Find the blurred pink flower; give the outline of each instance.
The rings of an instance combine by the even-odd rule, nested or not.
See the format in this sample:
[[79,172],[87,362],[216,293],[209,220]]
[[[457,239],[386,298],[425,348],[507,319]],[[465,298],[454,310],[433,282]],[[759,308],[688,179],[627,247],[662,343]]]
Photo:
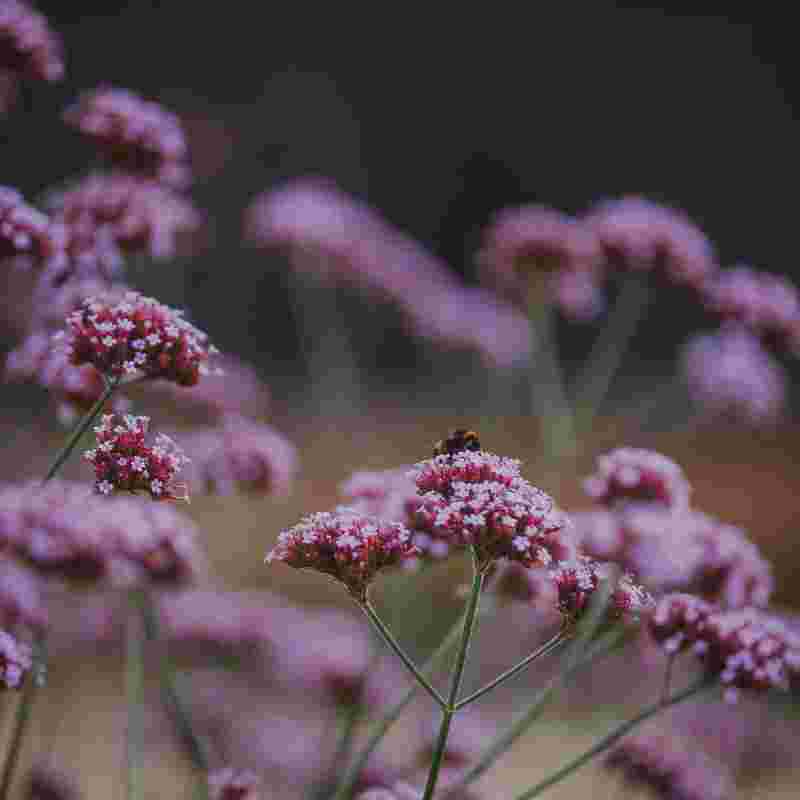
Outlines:
[[26,800],[78,800],[81,796],[73,776],[50,766],[40,765],[33,766],[27,779]]
[[77,102],[64,113],[64,121],[92,140],[114,165],[131,173],[153,178],[166,185],[181,188],[189,182],[188,151],[185,136],[178,117],[155,102],[149,102],[130,91],[108,87],[82,93]]
[[722,326],[716,333],[693,336],[686,344],[681,356],[681,369],[694,405],[700,415],[746,422],[753,425],[774,423],[780,419],[785,411],[788,383],[787,372],[762,346],[758,338],[741,325]]
[[14,258],[13,267],[19,269],[45,265],[49,269],[65,264],[65,229],[49,217],[26,203],[22,195],[10,187],[0,186],[0,262],[5,268],[4,260]]
[[229,495],[238,490],[252,493],[287,495],[298,468],[296,448],[281,434],[269,426],[232,415],[226,415],[221,419],[219,427],[187,433],[183,439],[184,449],[190,459],[186,480],[197,492]]
[[47,626],[48,618],[47,609],[43,601],[40,581],[30,571],[3,558],[0,558],[0,627],[12,630],[19,626],[29,629],[42,629]]
[[258,800],[259,796],[258,787],[258,777],[252,772],[248,770],[236,770],[230,767],[225,767],[208,774],[208,783],[210,800]]
[[32,666],[31,653],[30,647],[0,628],[0,683],[11,689],[15,689],[20,687],[24,678]]

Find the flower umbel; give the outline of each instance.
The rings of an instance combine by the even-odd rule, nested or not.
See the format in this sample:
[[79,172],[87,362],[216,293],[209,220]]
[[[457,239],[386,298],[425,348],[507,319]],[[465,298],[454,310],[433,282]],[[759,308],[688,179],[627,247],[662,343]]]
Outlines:
[[78,365],[90,363],[107,377],[119,378],[123,376],[161,378],[186,386],[194,386],[206,371],[209,357],[217,351],[209,342],[207,336],[184,319],[181,312],[135,292],[126,292],[122,299],[98,297],[85,300],[79,309],[67,317],[68,339],[72,363]]
[[311,568],[331,575],[343,583],[351,594],[360,602],[365,602],[367,589],[379,570],[399,563],[418,554],[410,533],[403,524],[382,521],[347,508],[340,508],[333,512],[319,512],[306,517],[298,524],[280,534],[276,546],[267,556],[267,562],[281,561],[294,568]]
[[134,493],[146,492],[155,500],[188,500],[187,486],[175,482],[175,476],[188,461],[179,447],[172,439],[164,434],[158,434],[151,446],[145,443],[150,418],[128,415],[122,416],[110,414],[103,415],[101,424],[94,429],[97,435],[97,447],[85,452],[83,457],[93,465],[95,472],[95,489],[100,494],[109,495],[116,490]]

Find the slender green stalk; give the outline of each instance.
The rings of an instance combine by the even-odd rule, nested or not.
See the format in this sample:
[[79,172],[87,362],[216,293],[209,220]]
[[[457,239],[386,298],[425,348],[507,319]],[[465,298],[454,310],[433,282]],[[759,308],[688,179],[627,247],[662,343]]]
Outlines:
[[8,800],[18,762],[22,744],[30,719],[36,692],[41,682],[39,677],[41,668],[44,661],[46,641],[43,633],[37,633],[33,646],[33,652],[32,656],[33,668],[25,678],[20,698],[16,706],[11,735],[0,782],[0,800]]
[[461,641],[452,675],[447,705],[442,710],[442,719],[422,800],[431,800],[435,790],[453,716],[454,715],[470,644],[475,625],[485,573],[478,568],[477,559],[473,550],[473,577],[472,588],[465,616]]
[[570,668],[554,677],[537,693],[529,706],[513,721],[512,725],[495,739],[480,756],[477,760],[452,788],[453,792],[465,788],[484,774],[535,722],[541,715],[550,700],[554,697],[557,690],[575,673],[584,666],[614,651],[625,638],[625,629],[617,629],[599,639],[587,652],[584,657]]
[[601,329],[584,364],[570,384],[570,395],[577,410],[577,420],[581,431],[588,431],[608,393],[614,379],[630,346],[637,327],[647,310],[651,296],[650,288],[645,281],[638,276],[628,276],[621,289],[618,297],[605,325]]
[[130,607],[126,627],[125,666],[125,687],[128,722],[126,740],[127,796],[128,800],[144,800],[143,782],[144,721],[143,719],[145,698],[144,645],[144,634],[140,618],[141,590],[135,589],[129,592]]
[[[390,728],[415,697],[420,687],[418,683],[414,682],[400,700],[385,713],[383,717],[375,722],[371,727],[367,742],[357,757],[353,760],[342,778],[334,800],[347,800],[357,780],[371,756]],[[454,625],[422,668],[423,673],[430,676],[438,664],[461,639],[464,617],[462,616],[458,623]]]
[[706,675],[702,678],[663,701],[661,699],[647,707],[634,717],[620,724],[581,754],[568,762],[549,776],[534,786],[517,796],[514,800],[532,800],[540,795],[547,789],[567,777],[596,756],[609,748],[640,724],[666,708],[676,704],[695,695],[704,689],[710,687],[711,682]]
[[[195,767],[205,774],[209,768],[209,758],[205,747],[193,729],[189,715],[186,710],[176,683],[176,676],[173,666],[167,657],[159,660],[159,677],[162,700],[181,741],[186,748]],[[150,592],[143,592],[141,600],[141,613],[146,638],[150,642],[157,642],[160,637],[160,629],[157,612]],[[202,783],[207,787],[205,776]]]
[[77,424],[70,434],[65,445],[55,459],[42,482],[46,483],[56,476],[60,469],[69,457],[82,436],[86,432],[112,395],[118,385],[118,379],[107,379],[104,392],[89,411]]
[[551,653],[560,647],[568,639],[568,633],[566,627],[562,627],[557,633],[546,642],[515,665],[501,674],[477,691],[456,703],[455,710],[460,710],[483,696],[495,688],[516,675],[536,660]]
[[[32,707],[40,681],[32,674],[27,677],[16,711],[11,732],[9,748],[6,755],[0,782],[0,800],[7,800],[10,789],[13,782],[22,742],[26,733]],[[43,479],[43,483],[47,483],[56,476],[77,445],[80,439],[96,418],[117,387],[117,380],[106,380],[104,392],[89,411],[76,425],[71,432],[66,443],[54,460]],[[39,633],[34,643],[33,664],[33,671],[41,673],[45,669],[46,659],[45,633]]]
[[413,675],[419,684],[434,700],[443,710],[447,706],[439,692],[435,689],[397,641],[367,599],[358,604],[387,643]]

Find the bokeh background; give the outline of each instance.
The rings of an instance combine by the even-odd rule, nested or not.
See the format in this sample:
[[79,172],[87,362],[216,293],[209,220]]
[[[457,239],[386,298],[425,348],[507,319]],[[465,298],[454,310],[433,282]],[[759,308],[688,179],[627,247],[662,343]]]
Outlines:
[[[242,242],[242,214],[257,193],[293,177],[322,174],[370,204],[449,263],[469,284],[478,282],[474,256],[482,228],[496,209],[534,201],[577,213],[602,198],[637,192],[687,212],[715,242],[724,265],[743,262],[800,278],[796,251],[795,188],[798,177],[798,88],[792,28],[779,12],[756,19],[738,11],[714,16],[608,3],[567,3],[523,16],[505,8],[351,6],[249,3],[49,1],[37,4],[64,37],[69,61],[64,85],[26,88],[17,111],[0,121],[0,181],[33,195],[84,170],[92,149],[60,124],[57,112],[82,89],[108,83],[133,89],[176,110],[187,126],[196,180],[190,194],[208,221],[188,256],[136,272],[136,288],[190,309],[193,318],[222,348],[254,363],[272,391],[271,420],[299,446],[302,474],[290,499],[200,500],[193,505],[220,585],[283,592],[298,602],[344,605],[336,587],[261,564],[277,532],[306,512],[334,505],[338,486],[354,469],[392,467],[428,456],[431,442],[456,424],[478,425],[490,449],[535,461],[538,434],[505,390],[493,396],[488,374],[471,355],[431,356],[429,344],[408,337],[390,308],[375,309],[367,296],[344,296],[367,399],[349,414],[341,403],[315,406],[313,415],[302,401],[310,383],[302,317],[284,258],[256,251]],[[789,610],[798,605],[798,432],[792,422],[775,432],[684,430],[671,420],[644,429],[613,413],[602,418],[575,474],[528,475],[569,507],[580,502],[579,482],[597,451],[623,443],[657,447],[685,465],[699,506],[747,528],[776,565],[777,601]],[[39,736],[58,723],[58,742],[46,745],[66,763],[79,762],[90,797],[121,797],[122,727],[113,667],[84,665],[79,654],[54,672],[48,699],[37,706]],[[2,386],[0,430],[6,450],[0,469],[3,480],[36,473],[61,436],[43,392],[34,387]],[[677,348],[695,322],[691,309],[677,308],[666,294],[643,322],[627,375],[647,384],[669,374]],[[559,725],[557,713],[543,741],[523,743],[490,785],[490,793],[533,782],[529,759],[557,760],[586,733]],[[184,762],[159,738],[153,753],[152,797],[186,779]],[[600,796],[591,774],[552,792],[557,797]],[[785,764],[774,788],[761,784],[754,796],[793,796],[795,782]],[[562,330],[566,355],[581,353],[587,333]],[[453,613],[452,580],[438,597]],[[394,616],[402,635],[404,620],[402,602]],[[89,477],[74,463],[71,475]],[[34,736],[27,757],[39,751]],[[617,785],[601,785],[614,798]]]

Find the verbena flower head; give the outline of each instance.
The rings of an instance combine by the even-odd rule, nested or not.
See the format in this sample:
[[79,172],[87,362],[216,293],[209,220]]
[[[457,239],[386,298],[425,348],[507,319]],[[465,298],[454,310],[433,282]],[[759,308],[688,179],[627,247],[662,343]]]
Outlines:
[[782,277],[743,266],[739,266],[722,271],[705,286],[704,301],[707,309],[723,321],[741,322],[768,344],[795,354],[800,353],[800,292],[794,284]]
[[741,421],[754,425],[774,423],[780,419],[785,409],[788,383],[787,371],[762,345],[758,337],[740,324],[731,324],[713,333],[693,336],[686,344],[681,355],[681,369],[693,404],[699,414],[706,417]]
[[593,318],[603,309],[600,268],[603,254],[598,236],[580,221],[545,206],[533,205],[504,210],[497,214],[484,235],[484,242],[480,260],[488,281],[516,304],[526,303],[528,285],[546,276],[551,296],[568,317],[580,319]]
[[258,800],[258,789],[259,781],[256,774],[248,770],[237,770],[227,767],[208,773],[209,800]]
[[658,205],[640,197],[633,196],[601,203],[587,213],[583,220],[586,227],[598,237],[607,262],[612,268],[631,271],[658,271],[671,282],[700,289],[717,270],[717,262],[710,241],[684,214]]
[[3,558],[0,562],[0,629],[16,630],[18,626],[28,629],[44,629],[48,622],[48,613],[43,600],[40,582],[32,572]]
[[132,377],[162,378],[186,386],[194,386],[208,370],[207,361],[217,351],[209,342],[207,336],[184,319],[181,312],[135,292],[128,292],[120,298],[99,296],[85,300],[79,309],[67,318],[68,333],[67,343],[72,363],[76,365],[91,364],[101,373],[109,378]]
[[617,748],[610,752],[605,761],[605,768],[620,771],[625,781],[633,787],[647,787],[664,800],[727,800],[735,794],[735,786],[731,774],[720,762],[699,750],[694,744],[666,732],[646,732],[627,737]]
[[[715,610],[714,606],[701,598],[685,593],[672,593],[661,598],[648,622],[649,632],[667,654],[673,655],[692,646],[702,639],[705,623]],[[703,650],[704,644],[699,649]]]
[[238,490],[255,493],[286,495],[297,470],[297,449],[274,428],[233,415],[224,416],[219,427],[189,433],[184,441],[184,446],[191,459],[188,477],[189,483],[199,491],[229,495]]
[[267,562],[279,561],[296,568],[310,568],[330,575],[342,582],[357,601],[365,602],[368,587],[381,569],[399,564],[404,560],[419,554],[413,543],[411,534],[404,525],[376,519],[345,507],[332,512],[320,512],[312,514],[279,535],[277,545],[267,556]]
[[147,101],[134,93],[123,89],[101,88],[81,94],[76,104],[64,113],[64,121],[92,140],[109,158],[113,164],[127,171],[156,179],[164,184],[180,187],[188,183],[189,173],[187,162],[188,149],[183,129],[177,116],[156,103]]
[[8,688],[19,688],[32,665],[31,650],[29,646],[4,630],[0,629],[0,684]]
[[456,483],[477,483],[492,482],[511,487],[522,480],[520,469],[521,464],[520,460],[503,457],[484,451],[475,451],[464,450],[453,453],[442,454],[416,464],[408,474],[414,480],[419,492],[435,492],[445,495],[451,494]]
[[112,498],[98,497],[81,484],[55,480],[43,486],[39,482],[3,487],[0,491],[0,548],[7,549],[37,570],[58,576],[123,585],[145,581],[176,584],[189,582],[205,569],[204,559],[197,547],[195,529],[191,522],[168,505],[152,503],[136,498]]
[[79,260],[82,250],[93,250],[91,246],[81,246],[83,242],[93,243],[105,235],[115,247],[127,253],[142,252],[155,259],[168,259],[175,256],[180,236],[196,229],[200,221],[198,213],[186,198],[168,187],[153,181],[117,172],[91,174],[64,191],[51,195],[48,199],[48,207],[56,220],[66,227],[69,237],[69,249],[78,251],[70,254]]
[[84,453],[84,458],[92,464],[95,472],[95,490],[101,495],[109,495],[116,491],[136,493],[143,492],[158,500],[188,500],[188,492],[185,484],[176,483],[175,479],[178,472],[189,462],[178,445],[169,437],[164,434],[158,434],[150,445],[146,441],[149,423],[149,417],[107,414],[102,416],[102,421],[95,429],[97,446]]
[[436,492],[428,492],[422,496],[420,506],[416,514],[416,528],[436,538],[445,538],[474,548],[481,569],[487,568],[495,558],[503,558],[518,561],[526,566],[546,566],[568,557],[571,545],[562,534],[567,526],[565,517],[553,507],[552,499],[542,491],[518,479],[513,489],[500,482],[490,481],[477,483],[451,482],[447,496]]
[[599,457],[596,462],[597,472],[584,482],[584,490],[594,501],[613,507],[632,502],[658,503],[675,511],[688,508],[690,487],[681,468],[672,460],[656,452],[632,448],[620,448]]
[[21,0],[1,0],[0,5],[0,83],[7,82],[6,92],[0,92],[0,115],[6,111],[18,79],[25,78],[50,82],[58,81],[63,77],[64,67],[61,41],[49,27],[46,19]]
[[9,258],[15,258],[16,266],[30,267],[34,265],[52,269],[60,267],[65,261],[65,232],[62,226],[56,223],[46,215],[26,203],[22,195],[10,187],[0,186],[0,261]]

